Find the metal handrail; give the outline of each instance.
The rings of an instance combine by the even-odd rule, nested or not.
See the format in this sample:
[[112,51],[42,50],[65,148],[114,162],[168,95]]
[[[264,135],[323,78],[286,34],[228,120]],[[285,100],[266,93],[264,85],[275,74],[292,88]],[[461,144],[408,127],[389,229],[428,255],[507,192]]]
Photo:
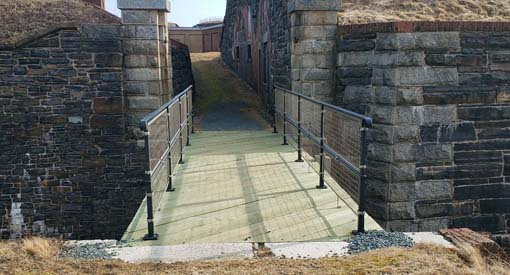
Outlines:
[[191,85],[188,87],[183,91],[177,95],[172,99],[154,111],[145,116],[140,122],[140,126],[141,130],[146,131],[148,130],[148,126],[154,121],[161,115],[162,115],[164,110],[171,107],[171,105],[178,103],[180,99],[181,98],[194,87]]
[[[324,157],[325,153],[330,154],[333,158],[350,171],[359,177],[359,182],[358,225],[357,232],[361,233],[365,231],[366,192],[367,176],[366,172],[367,166],[367,130],[372,127],[372,119],[369,117],[310,97],[275,85],[274,88],[276,97],[277,94],[276,90],[283,92],[283,110],[278,110],[277,101],[275,97],[274,120],[274,133],[277,133],[276,116],[278,115],[283,118],[283,145],[288,145],[287,140],[287,123],[298,130],[298,134],[297,141],[298,157],[297,161],[302,161],[302,146],[301,135],[305,136],[319,147],[320,151],[319,184],[317,188],[323,189],[326,188],[324,174],[325,174],[324,161]],[[351,163],[348,159],[325,143],[325,107],[332,110],[343,114],[351,118],[360,121],[360,140],[359,165]],[[301,103],[303,99],[318,105],[321,107],[321,115],[320,138],[301,126]],[[286,93],[297,97],[298,122],[287,115],[286,104]]]
[[340,112],[347,115],[361,120],[365,124],[362,126],[368,127],[372,127],[373,121],[370,117],[356,113],[347,109],[342,108],[338,106],[333,105],[329,103],[318,100],[313,98],[287,89],[279,86],[278,85],[274,85],[274,87],[287,93],[292,94],[301,98],[309,101],[332,109]]
[[[191,85],[172,99],[154,111],[145,116],[140,122],[140,128],[145,134],[144,140],[145,146],[145,172],[146,192],[146,196],[148,232],[145,236],[143,240],[156,240],[159,235],[155,233],[154,224],[154,209],[158,207],[159,200],[154,199],[155,190],[153,190],[153,184],[160,174],[168,161],[168,182],[163,183],[164,190],[173,191],[172,182],[173,171],[172,156],[172,151],[177,142],[180,141],[179,156],[179,163],[183,163],[183,153],[184,147],[183,132],[186,128],[186,146],[190,146],[190,132],[194,134],[193,125],[192,98],[193,86]],[[166,116],[166,131],[168,131],[168,138],[166,148],[157,160],[156,164],[152,167],[151,162],[151,144],[149,126],[164,115]],[[172,136],[171,122],[170,120],[172,107],[177,104],[179,104],[178,124],[174,134]],[[185,113],[185,117],[183,117],[183,110]],[[185,109],[182,108],[185,103]]]

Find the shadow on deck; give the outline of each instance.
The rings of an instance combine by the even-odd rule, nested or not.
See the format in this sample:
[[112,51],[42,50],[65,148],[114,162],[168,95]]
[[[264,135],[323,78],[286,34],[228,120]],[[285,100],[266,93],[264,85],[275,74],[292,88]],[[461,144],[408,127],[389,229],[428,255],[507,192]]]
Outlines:
[[[315,188],[318,182],[318,176],[307,163],[296,163],[296,151],[291,146],[281,146],[281,136],[273,134],[269,131],[239,131],[203,132],[193,135],[191,141],[192,146],[185,150],[185,164],[178,166],[175,173],[174,180],[176,191],[165,193],[162,203],[155,216],[155,229],[159,236],[159,241],[141,241],[147,230],[145,202],[141,206],[122,239],[134,245],[173,245],[187,243],[283,242],[340,240],[350,237],[357,224],[356,205],[346,192],[336,185],[332,189],[320,190]],[[366,230],[375,230],[381,228],[368,216],[366,222]]]

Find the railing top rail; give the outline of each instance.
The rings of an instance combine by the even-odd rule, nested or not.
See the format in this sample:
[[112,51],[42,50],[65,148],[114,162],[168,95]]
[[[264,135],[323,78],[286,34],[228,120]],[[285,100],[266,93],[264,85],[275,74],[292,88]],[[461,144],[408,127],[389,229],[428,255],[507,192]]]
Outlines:
[[148,131],[148,127],[151,122],[162,112],[170,106],[175,103],[189,91],[193,88],[193,85],[191,85],[188,87],[172,99],[166,103],[164,104],[156,110],[145,116],[140,122],[140,126],[141,130],[146,131]]
[[274,87],[285,92],[302,98],[317,104],[322,105],[357,119],[360,119],[362,122],[364,127],[372,127],[372,118],[354,112],[322,101],[313,98],[287,89],[279,86],[278,85],[274,85]]

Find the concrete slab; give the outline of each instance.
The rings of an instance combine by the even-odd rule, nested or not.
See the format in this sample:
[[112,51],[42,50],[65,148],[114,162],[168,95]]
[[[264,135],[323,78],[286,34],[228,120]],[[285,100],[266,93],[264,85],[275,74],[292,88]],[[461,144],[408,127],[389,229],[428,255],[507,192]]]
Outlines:
[[447,240],[441,235],[437,233],[433,232],[413,232],[409,233],[404,233],[411,238],[412,238],[415,243],[433,244],[443,246],[449,248],[454,248],[455,246]]
[[231,243],[227,244],[194,244],[167,246],[145,246],[116,248],[111,250],[119,254],[113,258],[115,258],[126,262],[135,263],[142,263],[157,262],[168,263],[192,261],[198,261],[218,259],[249,259],[254,257],[254,254],[252,244],[248,243]]
[[347,250],[348,242],[303,242],[299,243],[268,243],[264,245],[270,249],[276,257],[281,258],[312,258],[314,259],[326,257],[334,257],[347,255],[348,249]]

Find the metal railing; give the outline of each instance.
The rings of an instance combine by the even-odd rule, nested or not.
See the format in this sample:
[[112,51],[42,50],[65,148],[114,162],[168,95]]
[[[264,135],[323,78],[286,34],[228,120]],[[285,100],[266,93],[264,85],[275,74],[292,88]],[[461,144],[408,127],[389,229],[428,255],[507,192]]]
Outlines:
[[274,132],[278,134],[280,130],[283,134],[283,145],[287,145],[292,141],[297,148],[297,162],[307,161],[319,174],[319,183],[316,188],[327,189],[325,177],[326,173],[348,193],[358,204],[358,225],[357,232],[364,232],[366,204],[365,197],[366,192],[367,144],[366,136],[368,128],[372,126],[371,118],[280,87],[274,86],[275,101]]
[[148,234],[144,236],[144,240],[156,240],[159,235],[155,233],[154,226],[154,218],[163,196],[166,191],[174,191],[172,183],[172,176],[176,166],[183,163],[183,155],[184,147],[190,145],[190,134],[194,132],[193,123],[192,108],[193,104],[192,100],[193,86],[189,87],[159,108],[146,116],[141,120],[140,125],[141,130],[145,133],[145,167],[146,197],[148,230]]

